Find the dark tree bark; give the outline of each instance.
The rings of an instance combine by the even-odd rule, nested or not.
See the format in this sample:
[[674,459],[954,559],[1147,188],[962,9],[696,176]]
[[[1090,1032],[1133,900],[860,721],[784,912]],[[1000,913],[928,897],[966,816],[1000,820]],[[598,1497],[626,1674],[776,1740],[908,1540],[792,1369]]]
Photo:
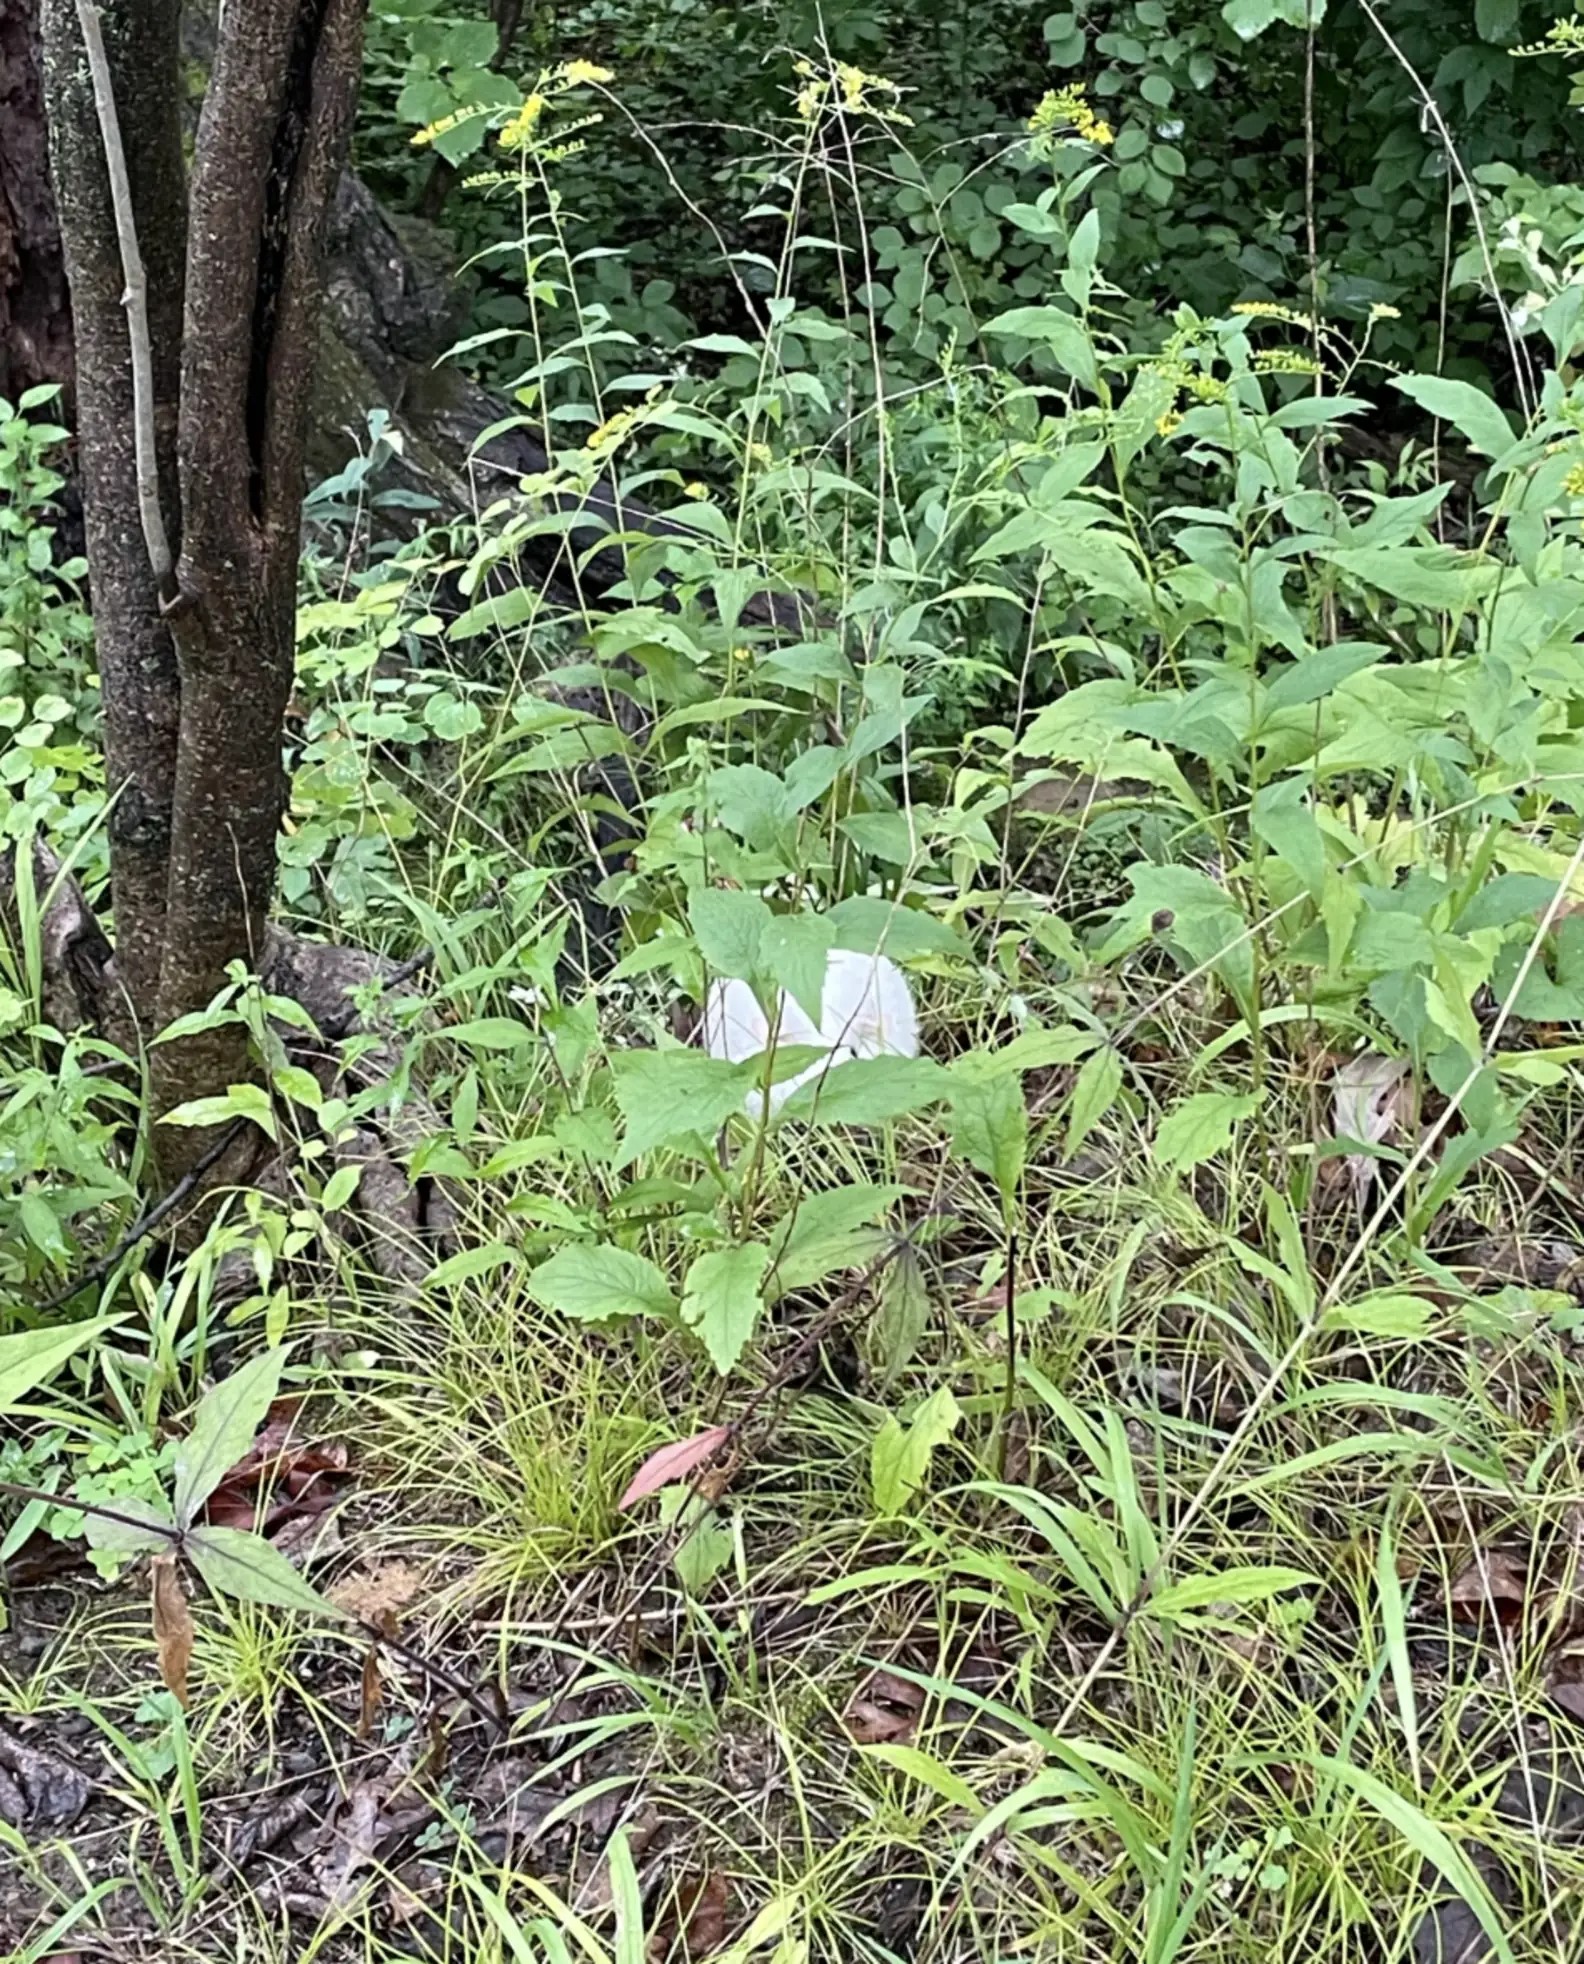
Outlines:
[[[153,401],[135,402],[122,258],[130,243],[114,212],[100,105],[96,105],[77,0],[41,0],[52,155],[75,314],[80,454],[114,814],[110,832],[116,932],[115,976],[147,1037],[214,999],[234,962],[262,965],[285,788],[281,732],[290,689],[307,403],[318,339],[321,246],[327,208],[344,160],[356,98],[365,0],[251,0],[227,7],[220,22],[188,189],[182,169],[178,0],[121,0],[100,9],[117,123],[124,138],[135,236],[148,276]],[[149,1057],[156,1115],[250,1076],[245,1031],[230,1024],[155,1047]],[[138,513],[136,435],[139,415],[153,419],[165,526],[179,552],[170,592],[161,595]],[[177,1178],[207,1145],[203,1133],[168,1126],[153,1134],[164,1175]]]
[[[109,822],[119,987],[142,1036],[153,1036],[164,929],[179,710],[176,661],[138,516],[132,371],[121,259],[103,145],[73,0],[44,0],[41,8],[48,75],[52,171],[69,274],[77,350],[76,427],[104,718],[107,782],[114,800]],[[175,459],[186,223],[186,187],[179,113],[179,0],[141,0],[105,14],[104,31],[122,128],[136,134],[126,147],[129,180],[147,274],[154,389],[153,414],[167,527],[180,535]]]
[[70,381],[72,340],[65,270],[46,161],[46,133],[40,81],[36,0],[0,0],[0,398],[12,400],[39,383]]

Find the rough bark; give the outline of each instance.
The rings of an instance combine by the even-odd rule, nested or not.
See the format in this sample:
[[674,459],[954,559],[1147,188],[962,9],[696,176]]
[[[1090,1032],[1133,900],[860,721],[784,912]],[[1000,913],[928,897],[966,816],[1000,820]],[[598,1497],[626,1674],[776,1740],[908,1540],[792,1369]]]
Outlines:
[[25,390],[41,383],[71,381],[71,319],[57,217],[47,169],[47,141],[40,78],[36,0],[0,0],[0,398],[15,401]]
[[[349,139],[361,54],[363,0],[253,0],[224,14],[200,123],[191,195],[178,445],[183,537],[171,623],[177,644],[181,700],[164,943],[156,1010],[161,1027],[211,1001],[237,959],[259,966],[276,875],[276,842],[285,793],[281,733],[291,687],[306,412],[316,349],[323,222]],[[226,1024],[154,1051],[151,1074],[157,1112],[248,1077],[245,1032]],[[161,1147],[164,1171],[176,1174],[201,1146],[199,1135],[183,1131]]]
[[[76,347],[76,422],[104,713],[107,780],[114,797],[109,827],[117,946],[116,973],[145,1035],[153,1033],[164,924],[179,707],[176,663],[139,522],[131,362],[120,257],[104,155],[74,0],[42,0],[41,12],[51,130],[51,163],[69,276]],[[103,26],[123,127],[136,135],[127,145],[132,194],[148,274],[155,424],[167,525],[179,532],[175,447],[185,239],[186,188],[179,117],[179,0],[142,0],[104,12]]]

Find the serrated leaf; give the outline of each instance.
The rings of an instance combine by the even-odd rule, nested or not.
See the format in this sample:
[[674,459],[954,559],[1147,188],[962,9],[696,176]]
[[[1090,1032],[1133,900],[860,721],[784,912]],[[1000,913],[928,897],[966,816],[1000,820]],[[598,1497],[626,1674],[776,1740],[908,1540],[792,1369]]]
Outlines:
[[898,1513],[922,1489],[935,1450],[953,1435],[963,1415],[949,1388],[941,1385],[918,1409],[906,1427],[893,1415],[888,1415],[875,1439],[871,1454],[871,1477],[876,1507],[884,1514]]
[[772,1234],[771,1294],[777,1296],[814,1285],[836,1270],[869,1262],[884,1244],[884,1234],[869,1225],[908,1191],[903,1186],[859,1183],[801,1197]]
[[759,970],[761,941],[773,918],[767,904],[756,895],[737,889],[701,888],[690,895],[688,903],[689,920],[701,955],[710,972],[727,978],[748,980]]
[[46,1380],[73,1354],[123,1321],[122,1317],[112,1316],[50,1329],[26,1331],[0,1337],[0,1414],[12,1408],[38,1385]]
[[882,1056],[837,1062],[800,1085],[783,1106],[783,1116],[826,1124],[875,1125],[927,1107],[945,1097],[949,1083],[943,1067],[928,1059]]
[[526,1287],[535,1302],[583,1321],[597,1322],[640,1314],[675,1315],[676,1299],[658,1268],[640,1254],[608,1244],[573,1244],[563,1248],[532,1271]]
[[672,1050],[620,1052],[612,1061],[617,1103],[626,1125],[617,1167],[619,1171],[647,1152],[694,1135],[708,1139],[732,1116],[741,1111],[757,1076],[763,1076],[763,1063],[742,1065],[681,1048]]
[[969,950],[959,933],[933,916],[911,907],[860,894],[841,901],[825,915],[834,932],[833,946],[863,954],[882,954],[899,963],[936,955],[965,955]]
[[1258,1107],[1258,1095],[1209,1092],[1191,1095],[1161,1121],[1153,1146],[1154,1157],[1159,1165],[1185,1171],[1215,1156],[1229,1144],[1237,1125]]
[[1023,1175],[1028,1139],[1028,1117],[1020,1077],[1016,1072],[987,1076],[971,1068],[980,1060],[969,1057],[952,1069],[950,1096],[952,1149],[994,1181],[1004,1201],[1012,1201]]
[[179,1528],[188,1529],[218,1482],[247,1453],[277,1394],[287,1354],[284,1348],[268,1351],[250,1360],[206,1394],[198,1405],[190,1431],[175,1449],[172,1503]]
[[682,1321],[698,1333],[718,1371],[724,1375],[731,1370],[754,1335],[762,1310],[761,1284],[770,1259],[770,1249],[763,1243],[748,1243],[709,1251],[695,1258],[685,1280],[681,1308]]
[[322,1615],[345,1621],[343,1613],[309,1584],[278,1549],[261,1535],[230,1528],[202,1526],[190,1529],[184,1537],[184,1550],[210,1589],[218,1596],[258,1605]]
[[765,928],[761,945],[761,958],[765,972],[774,983],[787,991],[815,1025],[820,1025],[828,959],[836,936],[829,920],[824,915],[798,914],[773,917]]

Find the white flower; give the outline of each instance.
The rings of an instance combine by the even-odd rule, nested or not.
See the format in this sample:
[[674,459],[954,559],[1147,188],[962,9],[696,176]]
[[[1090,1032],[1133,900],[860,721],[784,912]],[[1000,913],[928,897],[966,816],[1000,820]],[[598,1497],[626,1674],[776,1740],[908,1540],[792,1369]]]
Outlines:
[[[818,1027],[789,993],[781,991],[775,1041],[779,1047],[815,1046],[826,1054],[797,1075],[771,1086],[769,1109],[775,1114],[799,1086],[854,1058],[890,1055],[914,1057],[920,1054],[917,1013],[907,981],[895,964],[884,956],[835,949],[828,954]],[[748,983],[736,979],[713,981],[706,996],[702,1039],[710,1056],[740,1063],[762,1055],[771,1044],[771,1022]],[[745,1104],[751,1116],[759,1111],[763,1094],[755,1089]]]

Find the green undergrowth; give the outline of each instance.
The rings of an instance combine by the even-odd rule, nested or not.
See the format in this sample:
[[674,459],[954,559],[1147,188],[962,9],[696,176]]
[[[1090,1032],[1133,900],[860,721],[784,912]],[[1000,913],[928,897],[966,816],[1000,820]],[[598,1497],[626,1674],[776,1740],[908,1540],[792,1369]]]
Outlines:
[[[380,557],[323,548],[306,569],[282,906],[298,930],[434,957],[382,1005],[399,1068],[343,1093],[295,1068],[248,977],[213,1012],[252,1019],[262,1079],[221,1104],[291,1146],[290,1193],[240,1195],[183,1263],[139,1245],[72,1305],[122,1319],[17,1399],[0,1476],[60,1499],[9,1506],[6,1554],[81,1546],[80,1500],[179,1503],[200,1392],[281,1347],[313,1437],[347,1446],[356,1480],[309,1578],[388,1612],[404,1653],[235,1587],[200,1603],[187,1713],[158,1691],[136,1569],[100,1543],[43,1644],[3,1653],[13,1718],[73,1712],[110,1760],[130,1883],[0,1828],[32,1903],[21,1955],[43,1959],[125,1897],[170,1957],[335,1958],[960,1960],[1393,1959],[1578,1953],[1578,1066],[1584,1007],[1584,573],[1576,286],[1549,302],[1529,341],[1550,371],[1522,405],[1437,375],[1400,375],[1299,304],[1173,319],[1148,347],[1127,342],[1092,200],[1106,157],[1081,94],[1047,108],[1027,138],[1045,298],[980,321],[975,355],[901,386],[860,310],[806,301],[801,272],[833,219],[790,166],[759,338],[710,335],[652,372],[583,295],[550,192],[590,77],[557,70],[535,110],[503,102],[496,155],[536,318],[512,379],[552,458],[542,479]],[[37,905],[24,880],[5,1041],[7,1334],[130,1219],[120,1085],[91,1041],[39,1022]],[[764,1117],[771,1069],[710,1058],[693,1027],[712,978],[814,1004],[831,950],[894,959],[919,1002],[923,1052],[843,1062]],[[234,1876],[212,1850],[249,1790],[285,1791],[297,1755],[387,1821],[340,1885]],[[401,1285],[354,1235],[336,1138],[396,1122],[420,1088],[436,1114],[403,1161],[457,1220]],[[89,884],[102,878],[97,807],[34,695],[13,830],[72,824]],[[816,68],[796,131],[809,183],[893,113],[878,78]],[[602,473],[676,523],[542,573],[567,497]],[[1350,463],[1341,432],[1398,397],[1425,419],[1426,445],[1394,470]],[[700,1476],[621,1503],[655,1452],[733,1426]],[[487,1770],[504,1757],[551,1801],[534,1835],[506,1834]],[[68,594],[53,595],[59,648],[81,645]],[[423,1795],[422,1826],[388,1828],[406,1794]]]

